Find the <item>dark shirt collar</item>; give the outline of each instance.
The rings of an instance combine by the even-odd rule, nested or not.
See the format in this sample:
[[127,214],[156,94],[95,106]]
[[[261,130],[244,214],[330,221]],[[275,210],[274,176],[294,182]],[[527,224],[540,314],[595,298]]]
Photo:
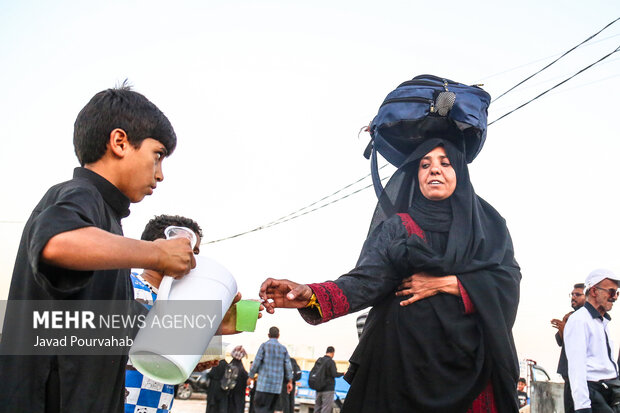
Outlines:
[[604,316],[608,321],[612,319],[611,318],[607,311],[603,317],[589,302],[586,301],[585,305],[584,306],[588,311],[592,317],[593,318],[598,318],[602,320]]
[[88,169],[82,167],[74,168],[74,178],[81,178],[86,179],[94,185],[101,194],[105,202],[112,207],[119,218],[126,218],[130,213],[129,207],[130,205],[130,200],[114,185],[100,175]]

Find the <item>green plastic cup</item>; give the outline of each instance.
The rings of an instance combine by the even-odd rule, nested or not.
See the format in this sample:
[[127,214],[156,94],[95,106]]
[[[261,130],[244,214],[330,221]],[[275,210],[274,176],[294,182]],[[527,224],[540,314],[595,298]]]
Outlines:
[[236,330],[239,331],[253,332],[255,329],[260,307],[260,302],[251,300],[241,300],[236,303]]

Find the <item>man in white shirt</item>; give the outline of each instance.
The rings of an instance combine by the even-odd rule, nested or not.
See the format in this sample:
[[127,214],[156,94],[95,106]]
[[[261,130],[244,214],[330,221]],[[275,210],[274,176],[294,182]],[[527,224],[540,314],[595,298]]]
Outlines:
[[615,358],[616,353],[608,332],[608,324],[611,318],[608,314],[617,298],[620,279],[609,270],[603,269],[598,269],[591,272],[587,277],[585,283],[586,303],[569,318],[564,329],[564,345],[568,362],[568,371],[575,413],[611,413],[616,411],[612,406],[618,407],[620,400],[615,400],[613,393],[613,384],[607,381],[616,380],[618,385],[618,368]]

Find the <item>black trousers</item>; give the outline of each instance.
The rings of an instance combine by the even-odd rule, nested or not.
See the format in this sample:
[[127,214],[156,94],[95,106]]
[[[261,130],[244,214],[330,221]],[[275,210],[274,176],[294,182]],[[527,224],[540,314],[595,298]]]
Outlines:
[[254,401],[254,408],[256,413],[273,413],[280,395],[279,393],[271,393],[256,391]]
[[612,406],[614,402],[612,390],[604,386],[599,382],[590,382],[589,380],[588,385],[592,411],[594,413],[620,413],[620,405]]

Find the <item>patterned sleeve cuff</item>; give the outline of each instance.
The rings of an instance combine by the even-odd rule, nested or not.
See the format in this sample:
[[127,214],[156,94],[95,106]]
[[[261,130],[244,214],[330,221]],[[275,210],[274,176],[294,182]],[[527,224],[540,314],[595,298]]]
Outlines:
[[333,282],[323,282],[325,283],[308,284],[316,296],[320,311],[315,307],[308,307],[299,310],[301,315],[307,323],[315,325],[326,322],[332,319],[348,314],[350,306],[346,297],[340,288]]
[[458,282],[457,280],[459,289],[464,306],[465,314],[472,314],[476,312],[476,309],[467,292],[459,280]]

